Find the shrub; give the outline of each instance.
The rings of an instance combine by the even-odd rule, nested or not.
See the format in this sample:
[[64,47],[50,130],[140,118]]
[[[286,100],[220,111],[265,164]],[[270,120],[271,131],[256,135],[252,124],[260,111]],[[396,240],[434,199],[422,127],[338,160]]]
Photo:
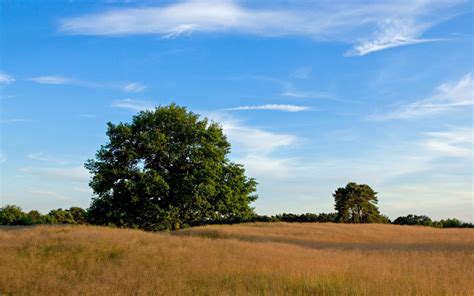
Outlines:
[[419,215],[421,216],[410,214],[409,215],[396,218],[393,222],[393,224],[402,225],[414,225],[427,226],[431,226],[433,225],[433,221],[428,217],[424,215]]
[[0,209],[0,224],[3,225],[25,225],[26,222],[27,224],[27,215],[22,211],[20,207],[13,205],[7,205]]
[[449,218],[445,220],[440,220],[439,222],[443,228],[457,228],[462,227],[463,223],[459,220],[455,218]]
[[52,210],[48,213],[49,218],[48,219],[51,224],[76,224],[76,223],[72,215],[69,211],[60,209]]
[[80,224],[85,224],[87,221],[87,212],[83,209],[79,207],[72,207],[68,210],[67,210],[71,215],[75,223]]

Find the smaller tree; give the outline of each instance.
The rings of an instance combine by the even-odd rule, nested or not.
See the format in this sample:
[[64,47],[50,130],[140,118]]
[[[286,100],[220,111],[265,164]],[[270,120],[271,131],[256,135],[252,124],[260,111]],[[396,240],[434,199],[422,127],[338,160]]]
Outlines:
[[335,208],[337,212],[337,221],[348,223],[377,223],[384,222],[385,219],[381,216],[376,205],[378,201],[376,192],[369,186],[365,184],[357,184],[353,182],[349,182],[344,188],[338,188],[333,195],[335,199]]

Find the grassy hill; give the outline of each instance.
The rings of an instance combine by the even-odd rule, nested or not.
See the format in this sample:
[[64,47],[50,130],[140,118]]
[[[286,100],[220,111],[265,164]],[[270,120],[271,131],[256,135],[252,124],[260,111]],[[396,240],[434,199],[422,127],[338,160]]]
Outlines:
[[386,225],[373,225],[256,223],[236,225],[198,227],[170,233],[148,233],[144,231],[87,226],[66,226],[6,227],[0,228],[0,295],[109,295],[113,294],[132,295],[348,295],[436,295],[443,294],[474,295],[474,229],[447,229]]

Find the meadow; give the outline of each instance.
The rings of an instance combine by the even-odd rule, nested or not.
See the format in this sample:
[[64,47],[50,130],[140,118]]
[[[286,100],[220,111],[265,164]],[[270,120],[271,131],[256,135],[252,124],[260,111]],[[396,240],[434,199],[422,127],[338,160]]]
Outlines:
[[251,223],[236,225],[217,225],[184,229],[179,231],[154,233],[137,230],[75,225],[59,226],[0,227],[0,295],[293,295],[474,295],[474,229],[440,229],[425,227],[370,224],[295,223]]

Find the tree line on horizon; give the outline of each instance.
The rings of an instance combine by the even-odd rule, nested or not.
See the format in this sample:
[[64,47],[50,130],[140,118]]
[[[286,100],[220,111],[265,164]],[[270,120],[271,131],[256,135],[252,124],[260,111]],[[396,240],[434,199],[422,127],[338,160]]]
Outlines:
[[[42,214],[36,210],[32,210],[28,212],[23,212],[20,206],[13,205],[6,205],[0,209],[0,225],[5,226],[55,225],[70,224],[74,225],[81,224],[93,225],[88,217],[87,210],[77,207],[72,207],[68,209],[55,209],[46,214]],[[208,224],[232,224],[256,222],[278,222],[301,223],[344,223],[338,220],[338,213],[307,213],[299,214],[285,213],[273,215],[256,215],[244,220],[208,221]],[[438,221],[434,220],[424,215],[416,215],[410,214],[406,216],[401,216],[392,221],[387,217],[378,223],[400,225],[425,226],[440,228],[474,228],[474,224],[469,222],[464,222],[456,218],[442,219]]]
[[[153,110],[142,111],[133,117],[130,123],[107,123],[107,134],[109,141],[98,150],[94,159],[90,159],[84,164],[92,176],[89,184],[94,193],[90,207],[86,210],[74,207],[67,210],[57,209],[43,216],[36,211],[24,213],[16,206],[5,206],[0,212],[0,225],[61,224],[90,224],[129,228],[136,228],[153,231],[178,229],[191,226],[262,221],[369,223],[391,223],[389,218],[381,214],[377,206],[378,200],[377,193],[369,185],[350,182],[344,187],[338,188],[333,195],[335,202],[335,213],[307,214],[284,214],[272,216],[261,216],[256,214],[250,204],[259,197],[255,194],[257,183],[255,179],[247,177],[243,165],[231,161],[228,156],[231,146],[219,124],[175,104],[157,107]],[[435,226],[432,220],[424,216],[409,215],[395,219],[394,224]],[[453,225],[460,227],[467,224],[455,219],[449,219],[449,223],[438,221],[436,226]]]

